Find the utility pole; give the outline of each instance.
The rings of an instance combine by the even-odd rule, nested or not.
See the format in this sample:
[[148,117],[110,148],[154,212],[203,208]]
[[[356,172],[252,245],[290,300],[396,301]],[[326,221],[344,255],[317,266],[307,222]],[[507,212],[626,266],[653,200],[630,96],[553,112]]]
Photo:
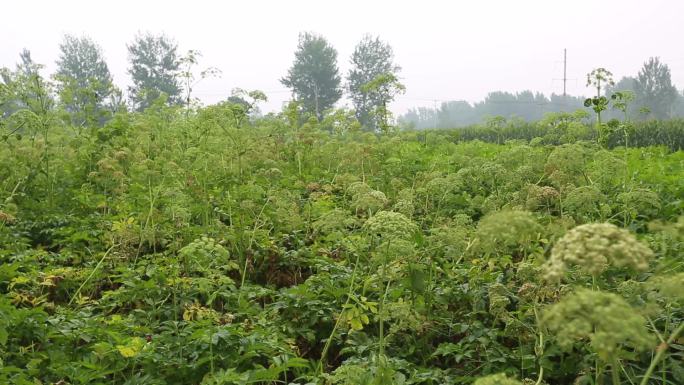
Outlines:
[[[563,53],[563,78],[555,78],[551,80],[555,81],[563,81],[563,90],[562,97],[560,102],[560,106],[561,110],[565,110],[567,106],[568,99],[567,90],[567,80],[578,80],[576,79],[567,79],[567,49],[564,48]],[[558,63],[559,61],[553,62]]]
[[563,96],[565,100],[566,95],[566,91],[567,73],[567,49],[564,49],[564,59],[563,64],[564,62],[564,67],[563,73],[564,71],[563,78]]
[[437,130],[438,120],[438,115],[437,104],[438,100],[433,100],[434,119],[434,126],[435,130]]

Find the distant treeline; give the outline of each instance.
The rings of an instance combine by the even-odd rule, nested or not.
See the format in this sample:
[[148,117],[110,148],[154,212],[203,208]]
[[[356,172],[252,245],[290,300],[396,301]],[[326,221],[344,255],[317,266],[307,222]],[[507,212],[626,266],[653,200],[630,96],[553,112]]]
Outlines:
[[422,107],[411,109],[405,114],[398,118],[399,124],[406,128],[424,129],[431,128],[443,128],[462,127],[482,122],[488,117],[500,116],[508,118],[515,117],[521,118],[527,121],[536,121],[542,119],[545,114],[551,112],[568,112],[583,108],[584,97],[566,96],[552,94],[550,98],[540,93],[534,93],[530,91],[515,93],[498,91],[490,93],[483,101],[474,104],[464,101],[453,101],[443,102],[439,108]]
[[[482,102],[471,104],[465,101],[457,101],[443,102],[439,108],[422,107],[411,109],[405,114],[398,117],[398,124],[406,129],[424,129],[465,127],[483,122],[488,118],[498,116],[509,118],[518,118],[530,122],[542,119],[545,114],[552,112],[570,112],[579,109],[588,110],[583,105],[584,97],[566,96],[552,94],[550,98],[538,93],[534,94],[530,91],[525,91],[517,94],[497,91],[489,94]],[[639,111],[639,107],[633,106],[630,118],[637,120],[680,118],[684,117],[684,96],[679,94],[673,106],[671,115],[663,117],[656,116],[650,111]],[[608,111],[607,118],[621,118],[621,113],[614,111]]]
[[[417,133],[424,141],[428,141],[431,134],[445,138],[450,141],[459,142],[478,140],[485,142],[502,144],[508,141],[522,141],[534,145],[556,145],[581,141],[595,141],[598,135],[595,125],[582,122],[578,119],[567,119],[572,114],[560,113],[550,113],[542,120],[535,122],[528,122],[521,119],[512,119],[507,121],[502,119],[491,119],[484,124],[471,125],[457,129],[425,130]],[[627,144],[630,147],[665,146],[672,151],[684,150],[684,119],[678,118],[669,120],[652,120],[633,122],[629,132],[617,131],[611,133],[607,145],[610,149]]]
[[[464,127],[482,122],[491,117],[501,116],[507,119],[515,117],[528,121],[536,121],[542,119],[545,114],[552,112],[569,112],[584,108],[584,97],[568,96],[553,94],[549,97],[530,91],[515,93],[497,91],[489,93],[483,101],[472,104],[465,101],[444,101],[438,109],[422,107],[412,109],[398,118],[398,123],[405,128],[419,129]],[[628,119],[635,120],[671,119],[684,116],[684,95],[671,83],[670,68],[656,57],[648,60],[636,76],[623,77],[617,83],[613,82],[611,73],[603,68],[608,77],[598,92],[609,99],[617,91],[629,93]],[[624,112],[610,109],[604,113],[604,117],[624,119]]]

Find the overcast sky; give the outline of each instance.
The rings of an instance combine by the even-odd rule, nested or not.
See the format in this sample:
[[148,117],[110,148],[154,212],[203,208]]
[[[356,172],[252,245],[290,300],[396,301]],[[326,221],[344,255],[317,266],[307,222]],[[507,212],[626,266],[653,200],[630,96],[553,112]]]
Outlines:
[[264,90],[270,99],[261,109],[267,111],[279,110],[290,94],[279,82],[292,62],[299,31],[310,31],[323,35],[338,51],[338,64],[343,75],[349,68],[349,56],[364,33],[378,35],[394,48],[396,61],[403,69],[400,75],[408,91],[393,104],[394,112],[401,113],[414,106],[431,106],[445,100],[480,101],[489,91],[502,90],[514,92],[528,89],[548,94],[562,92],[562,73],[563,48],[568,49],[568,94],[587,95],[586,74],[594,67],[605,67],[614,73],[616,80],[625,75],[635,75],[647,57],[658,56],[671,68],[673,83],[681,89],[684,85],[684,2],[656,0],[574,0],[404,1],[350,0],[338,1],[312,0],[182,1],[118,0],[109,2],[88,0],[37,1],[23,0],[2,2],[0,66],[14,67],[22,47],[30,49],[35,61],[46,65],[46,74],[54,71],[62,34],[88,35],[101,45],[116,83],[123,89],[128,85],[126,45],[138,31],[163,32],[177,40],[180,50],[196,49],[203,53],[200,66],[217,66],[223,73],[220,79],[206,80],[195,88],[195,95],[207,103],[225,99],[234,87]]

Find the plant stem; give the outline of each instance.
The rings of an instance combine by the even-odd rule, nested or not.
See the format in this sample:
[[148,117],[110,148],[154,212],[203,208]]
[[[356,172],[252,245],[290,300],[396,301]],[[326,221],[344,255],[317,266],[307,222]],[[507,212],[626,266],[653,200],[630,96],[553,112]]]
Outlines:
[[383,315],[385,300],[389,290],[391,282],[391,278],[387,283],[383,296],[381,300],[380,306],[378,310],[380,314],[379,337],[380,341],[379,348],[379,354],[381,357],[384,356],[384,347],[385,343],[384,338],[384,315]]
[[611,376],[613,385],[620,385],[620,378],[618,368],[618,359],[614,357],[611,361]]
[[87,278],[79,287],[70,300],[68,304],[69,305],[71,305],[74,300],[80,293],[82,289],[85,285],[93,276],[102,264],[104,260],[109,254],[117,245],[115,244],[110,247],[99,261],[93,270]]
[[684,329],[684,323],[680,323],[680,325],[672,333],[669,337],[663,347],[662,343],[657,349],[657,352],[655,356],[652,360],[647,371],[641,381],[640,385],[647,385],[648,381],[653,373],[657,365],[662,358],[667,349],[678,336]]
[[[337,319],[332,331],[326,342],[321,354],[321,358],[320,358],[317,371],[319,374],[322,373],[323,368],[323,364],[327,355],[330,346],[342,318],[341,314]],[[354,286],[357,270],[359,264],[360,254],[357,254],[357,256],[349,287],[347,298],[343,307],[343,311],[350,301]]]
[[[535,353],[540,359],[544,352],[544,336],[543,331],[540,326],[540,322],[537,310],[537,303],[535,302],[533,309],[537,326],[539,329],[539,349],[538,353],[536,348]],[[541,385],[543,379],[544,369],[540,362],[539,367],[539,373],[538,378],[535,385]]]

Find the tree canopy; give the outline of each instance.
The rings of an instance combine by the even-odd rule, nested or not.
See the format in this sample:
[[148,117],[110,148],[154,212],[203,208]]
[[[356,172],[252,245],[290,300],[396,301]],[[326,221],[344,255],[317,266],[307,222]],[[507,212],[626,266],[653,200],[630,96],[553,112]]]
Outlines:
[[74,125],[95,124],[102,124],[114,108],[117,98],[120,94],[113,84],[112,76],[99,46],[89,37],[77,37],[70,35],[65,35],[60,46],[60,55],[57,61],[58,70],[55,76],[57,87],[61,102],[65,110],[70,113]]
[[639,72],[634,85],[638,104],[649,109],[654,118],[665,119],[671,117],[673,107],[678,95],[676,88],[672,84],[670,70],[666,64],[661,63],[658,57],[652,57],[645,63]]
[[172,105],[182,104],[182,89],[181,82],[178,76],[180,64],[177,54],[177,43],[165,35],[153,35],[148,33],[136,36],[135,40],[128,46],[130,65],[128,72],[132,78],[133,85],[128,88],[132,105],[139,111],[144,109],[151,105],[153,101],[164,94],[168,97],[167,102]]
[[321,36],[306,32],[300,34],[298,46],[293,64],[288,71],[288,75],[281,79],[281,83],[292,90],[294,99],[301,104],[305,112],[315,115],[321,121],[325,110],[331,108],[342,96],[341,82],[337,62],[337,51]]
[[377,115],[372,112],[383,104],[378,93],[363,92],[364,85],[383,75],[391,75],[396,77],[396,74],[401,68],[393,63],[394,57],[393,51],[390,45],[382,41],[377,37],[365,35],[355,48],[350,60],[352,67],[347,74],[347,88],[359,121],[364,127],[370,130],[376,130],[380,125]]

